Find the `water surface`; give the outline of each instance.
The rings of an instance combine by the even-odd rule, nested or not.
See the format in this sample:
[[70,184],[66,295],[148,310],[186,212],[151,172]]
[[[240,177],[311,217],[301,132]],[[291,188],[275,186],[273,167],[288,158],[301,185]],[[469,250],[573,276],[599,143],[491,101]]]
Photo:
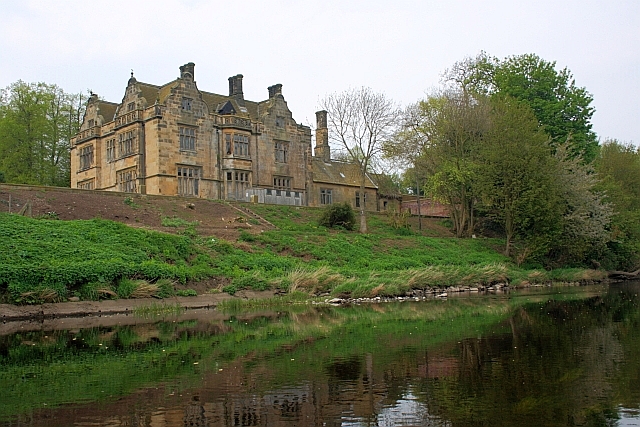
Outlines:
[[290,307],[285,309],[230,313],[216,311],[188,312],[181,317],[149,321],[134,317],[101,319],[101,325],[84,329],[75,320],[70,330],[59,321],[43,325],[21,324],[0,337],[0,425],[14,426],[430,426],[640,426],[640,283],[591,288],[549,288],[527,293],[520,292],[414,303],[391,303],[351,307]]

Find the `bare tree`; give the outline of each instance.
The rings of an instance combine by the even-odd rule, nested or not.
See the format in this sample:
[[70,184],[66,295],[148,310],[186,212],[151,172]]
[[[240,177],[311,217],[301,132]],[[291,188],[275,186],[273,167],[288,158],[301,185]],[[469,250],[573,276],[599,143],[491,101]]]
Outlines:
[[[376,93],[371,88],[362,87],[328,95],[320,103],[322,109],[327,110],[328,116],[329,141],[338,146],[348,160],[358,165],[360,174],[359,175],[360,193],[364,198],[367,175],[376,159],[381,154],[383,142],[392,137],[396,128],[399,110],[395,103],[382,93]],[[365,203],[360,203],[360,233],[367,233],[367,227]]]

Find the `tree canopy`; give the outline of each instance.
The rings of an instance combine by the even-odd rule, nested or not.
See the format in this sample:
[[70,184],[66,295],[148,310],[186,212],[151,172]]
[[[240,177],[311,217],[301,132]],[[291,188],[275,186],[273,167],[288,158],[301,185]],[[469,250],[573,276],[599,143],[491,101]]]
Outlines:
[[2,90],[0,97],[0,173],[6,182],[17,183],[62,186],[70,186],[70,167],[69,146],[70,138],[77,133],[84,106],[81,95],[65,93],[59,86],[42,83],[27,83],[19,81]]
[[572,155],[580,157],[587,163],[596,158],[598,142],[596,136],[592,129],[591,121],[595,108],[591,105],[594,97],[583,87],[578,87],[569,68],[556,69],[556,62],[549,62],[534,54],[523,54],[500,59],[482,53],[474,58],[469,58],[457,63],[445,73],[444,79],[448,82],[478,94],[509,96],[525,103],[531,108],[539,123],[550,137],[552,146],[568,145]]

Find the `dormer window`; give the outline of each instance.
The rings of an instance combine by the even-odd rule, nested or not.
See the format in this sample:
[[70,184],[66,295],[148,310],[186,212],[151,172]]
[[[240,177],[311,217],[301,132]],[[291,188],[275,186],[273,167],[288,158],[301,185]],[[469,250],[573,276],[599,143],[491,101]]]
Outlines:
[[127,111],[133,111],[135,108],[135,102],[131,102],[129,103],[128,103],[127,107]]
[[181,106],[182,110],[187,111],[191,111],[192,109],[192,101],[194,101],[190,98],[183,97]]
[[95,120],[93,119],[89,119],[88,122],[88,127],[91,128],[95,126]]
[[284,117],[278,116],[276,118],[275,124],[276,122],[276,127],[280,128],[284,128],[285,126],[285,121]]

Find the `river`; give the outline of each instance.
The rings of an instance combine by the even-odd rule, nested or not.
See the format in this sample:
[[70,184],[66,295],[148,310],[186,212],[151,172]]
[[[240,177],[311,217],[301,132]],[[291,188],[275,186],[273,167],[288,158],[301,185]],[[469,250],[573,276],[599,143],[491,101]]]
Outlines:
[[153,318],[132,315],[84,319],[63,319],[42,323],[3,324],[0,338],[0,426],[410,426],[640,426],[640,282],[591,287],[552,287],[488,295],[473,295],[419,302],[397,302],[346,307],[307,305],[240,311],[201,310]]

